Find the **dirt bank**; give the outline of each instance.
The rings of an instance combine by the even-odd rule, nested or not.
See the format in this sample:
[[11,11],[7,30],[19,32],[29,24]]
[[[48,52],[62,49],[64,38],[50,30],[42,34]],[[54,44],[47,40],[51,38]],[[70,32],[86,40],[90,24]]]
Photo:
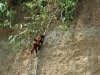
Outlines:
[[[67,31],[63,31],[58,28],[58,25],[54,27],[51,28],[51,32],[50,30],[46,35],[42,49],[39,51],[38,56],[38,62],[37,71],[37,75],[100,75],[100,35],[100,22],[99,24],[100,16],[100,1],[98,0],[79,0],[79,1],[76,12],[76,21],[77,21],[76,25],[71,25]],[[31,55],[30,53],[30,49],[25,49],[18,51],[14,50],[13,46],[7,41],[7,37],[5,36],[0,36],[0,75],[34,75],[35,71],[36,63],[35,55]]]
[[79,26],[83,26],[85,25],[88,26],[86,25],[99,26],[100,24],[100,7],[99,3],[100,5],[100,0],[94,0],[96,1],[92,0],[79,0],[79,2],[77,6],[76,15],[76,19],[78,23],[77,25]]

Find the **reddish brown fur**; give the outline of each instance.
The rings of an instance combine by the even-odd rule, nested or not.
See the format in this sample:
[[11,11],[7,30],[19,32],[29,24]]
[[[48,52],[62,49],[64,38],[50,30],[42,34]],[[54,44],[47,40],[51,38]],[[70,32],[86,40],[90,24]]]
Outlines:
[[34,49],[37,54],[37,52],[40,48],[40,44],[35,38],[33,41],[33,47],[31,51],[31,55],[32,54],[34,53]]
[[37,36],[36,40],[39,42],[43,43],[44,35],[41,34]]
[[34,47],[32,48],[31,53],[32,55],[34,52],[35,49],[36,54],[39,49],[40,51],[40,46],[42,46],[44,38],[44,35],[40,34],[41,35],[38,35],[36,39],[34,39],[32,44],[33,44]]

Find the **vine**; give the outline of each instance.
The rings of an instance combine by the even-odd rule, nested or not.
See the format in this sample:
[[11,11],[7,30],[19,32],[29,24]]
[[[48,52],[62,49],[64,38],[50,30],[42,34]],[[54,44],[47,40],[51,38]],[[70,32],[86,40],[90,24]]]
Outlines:
[[[13,30],[12,36],[11,34],[8,39],[8,40],[15,45],[15,47],[19,49],[20,48],[24,46],[24,47],[28,47],[31,46],[31,42],[30,42],[33,35],[33,34],[37,34],[44,31],[46,29],[47,23],[49,19],[50,13],[48,10],[49,10],[48,5],[50,5],[50,3],[52,3],[57,2],[58,4],[59,9],[60,13],[60,18],[62,22],[64,25],[59,26],[60,29],[65,30],[69,27],[70,21],[72,21],[74,19],[74,15],[76,7],[76,5],[78,1],[79,0],[54,0],[56,1],[50,0],[9,0],[9,3],[8,0],[2,0],[0,4],[0,18],[4,18],[2,19],[0,19],[0,27],[2,27],[6,26]],[[17,14],[19,15],[24,18],[22,20],[20,19],[21,22],[16,23],[13,23],[13,21],[18,17],[14,16]],[[18,6],[20,6],[19,11],[13,9],[17,7]],[[28,22],[22,23],[23,20],[26,21]],[[21,12],[22,13],[24,13],[24,16],[22,16]],[[54,14],[53,16],[56,18]]]

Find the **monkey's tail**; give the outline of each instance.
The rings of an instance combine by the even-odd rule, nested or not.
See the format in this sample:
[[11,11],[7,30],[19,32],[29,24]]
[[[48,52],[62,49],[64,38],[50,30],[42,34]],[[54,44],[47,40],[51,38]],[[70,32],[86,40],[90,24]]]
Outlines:
[[57,11],[58,11],[59,7],[55,10],[55,12],[51,14],[50,19],[45,30],[43,34],[45,36],[48,28],[51,22],[52,22],[53,16]]

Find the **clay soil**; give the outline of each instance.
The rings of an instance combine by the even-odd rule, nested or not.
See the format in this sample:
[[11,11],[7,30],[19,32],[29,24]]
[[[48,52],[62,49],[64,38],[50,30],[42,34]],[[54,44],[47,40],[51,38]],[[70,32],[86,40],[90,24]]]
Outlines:
[[89,25],[94,26],[99,26],[100,24],[100,0],[94,0],[96,1],[92,0],[79,0],[77,7],[76,14],[75,16],[77,21],[77,26],[82,26],[87,25],[85,26]]
[[[74,25],[75,24],[71,25],[67,31],[63,31],[58,28],[58,24],[57,27],[53,27],[52,26],[51,31],[48,31],[45,37],[44,43],[41,49],[38,54],[37,72],[35,73],[38,75],[100,75],[100,25],[99,21],[100,19],[100,0],[79,0],[77,7],[77,8],[75,16],[75,20],[78,22]],[[10,45],[9,42],[5,41],[8,39],[0,37],[0,42],[0,75],[34,75],[36,70],[36,61],[35,54],[31,55],[30,52],[31,49],[21,50],[17,52],[17,51],[12,48],[13,46]]]

